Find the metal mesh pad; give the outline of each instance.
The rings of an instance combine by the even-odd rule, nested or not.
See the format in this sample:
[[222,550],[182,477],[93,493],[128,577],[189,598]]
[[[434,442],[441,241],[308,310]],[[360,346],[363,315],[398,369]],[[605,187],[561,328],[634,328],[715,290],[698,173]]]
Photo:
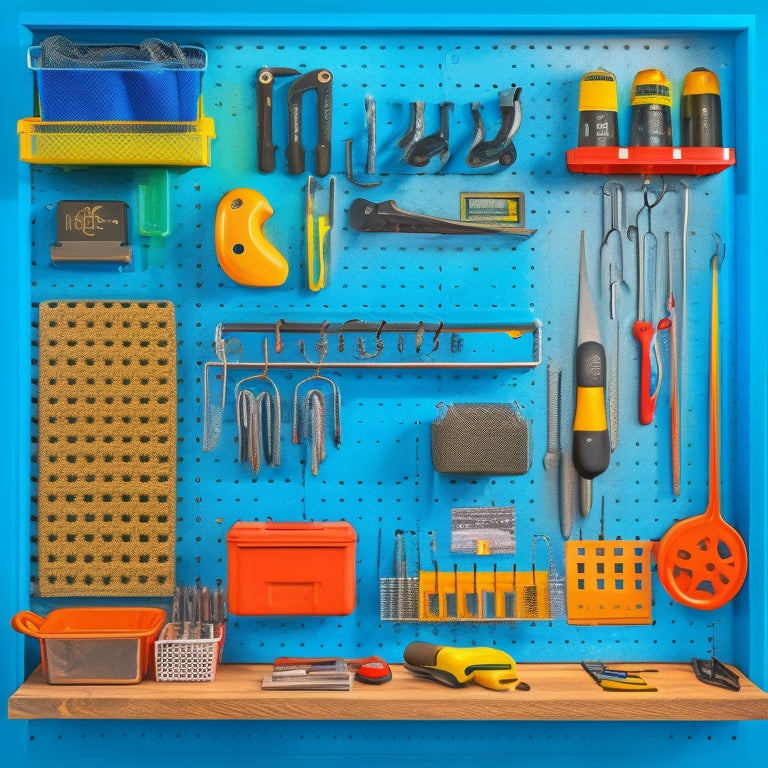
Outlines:
[[176,361],[174,308],[170,302],[140,302],[84,301],[42,303],[39,312],[39,424],[38,533],[39,584],[41,596],[169,595],[173,592],[175,555]]
[[512,405],[504,403],[459,403],[448,406],[444,415],[432,423],[431,432],[432,456],[434,467],[438,472],[447,473],[518,475],[526,473],[530,467],[529,434],[527,423]]

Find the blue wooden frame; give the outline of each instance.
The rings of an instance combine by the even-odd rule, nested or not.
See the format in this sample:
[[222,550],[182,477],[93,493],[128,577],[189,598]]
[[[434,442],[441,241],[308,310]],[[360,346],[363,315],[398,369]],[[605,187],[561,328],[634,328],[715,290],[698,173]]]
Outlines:
[[[214,13],[204,2],[134,2],[130,8],[116,10],[102,3],[71,0],[65,12],[57,2],[7,2],[0,16],[0,62],[3,72],[4,140],[0,149],[0,178],[5,180],[0,203],[5,239],[4,279],[0,283],[0,325],[5,331],[6,376],[0,382],[0,392],[6,408],[5,439],[0,445],[6,513],[4,517],[2,613],[8,617],[28,604],[29,556],[27,451],[31,406],[28,389],[30,329],[26,324],[30,280],[27,208],[30,169],[19,164],[14,134],[16,117],[24,116],[29,95],[16,86],[26,76],[21,55],[35,26],[193,29],[286,28],[316,33],[339,28],[482,30],[498,27],[522,31],[542,30],[640,32],[644,30],[730,31],[737,34],[736,58],[747,79],[736,89],[738,161],[733,209],[737,249],[744,274],[738,276],[738,300],[734,308],[739,366],[736,382],[738,432],[735,486],[738,506],[749,509],[747,536],[751,554],[748,592],[743,595],[735,660],[759,686],[768,687],[768,562],[768,401],[767,392],[768,324],[764,294],[768,279],[765,257],[764,210],[768,202],[761,170],[768,159],[762,138],[768,114],[763,85],[768,66],[768,15],[757,0],[736,4],[728,15],[717,4],[676,0],[669,15],[616,14],[614,3],[594,2],[588,14],[577,14],[563,1],[537,14],[467,12],[457,1],[440,4],[439,9],[398,3],[360,14],[338,1],[320,11],[314,3],[297,2],[290,13],[244,11]],[[760,723],[459,724],[435,723],[418,726],[397,723],[353,724],[177,723],[80,723],[51,721],[29,729],[24,722],[4,723],[10,755],[35,765],[47,759],[63,766],[159,764],[180,756],[208,755],[230,761],[261,755],[291,765],[310,758],[336,764],[364,758],[371,764],[395,759],[458,765],[468,757],[547,766],[568,757],[579,766],[617,758],[616,745],[632,742],[641,747],[621,760],[629,766],[651,759],[660,764],[695,763],[704,766],[760,753],[768,730]],[[24,641],[7,628],[0,638],[5,660],[0,676],[7,697],[21,681],[24,673]]]

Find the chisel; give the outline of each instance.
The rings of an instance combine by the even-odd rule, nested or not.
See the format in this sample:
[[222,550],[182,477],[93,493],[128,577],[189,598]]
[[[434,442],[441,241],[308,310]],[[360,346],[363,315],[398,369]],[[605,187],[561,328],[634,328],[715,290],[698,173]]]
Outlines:
[[610,442],[605,401],[606,357],[601,341],[595,308],[590,292],[586,269],[585,237],[583,229],[581,233],[577,341],[575,378],[576,382],[576,398],[573,428],[573,462],[579,475],[587,481],[607,470],[610,459]]

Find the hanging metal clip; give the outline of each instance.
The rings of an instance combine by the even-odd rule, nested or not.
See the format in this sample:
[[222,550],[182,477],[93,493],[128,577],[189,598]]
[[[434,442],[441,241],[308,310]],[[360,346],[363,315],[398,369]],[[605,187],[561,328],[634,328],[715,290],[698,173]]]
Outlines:
[[517,155],[513,140],[520,127],[522,120],[522,111],[520,103],[520,97],[521,87],[505,89],[499,93],[499,104],[501,116],[501,125],[495,137],[490,140],[485,140],[485,132],[481,112],[483,105],[479,102],[472,102],[471,111],[474,123],[475,132],[470,150],[466,158],[466,162],[470,167],[475,168],[498,164],[504,167],[510,166],[515,162]]

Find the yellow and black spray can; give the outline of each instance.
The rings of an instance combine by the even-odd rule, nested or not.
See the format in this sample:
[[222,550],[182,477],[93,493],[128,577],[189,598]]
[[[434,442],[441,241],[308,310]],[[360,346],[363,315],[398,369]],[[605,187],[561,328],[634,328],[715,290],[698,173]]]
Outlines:
[[691,147],[722,147],[722,126],[721,103],[719,82],[715,73],[704,68],[696,68],[685,76],[681,106],[682,130],[682,146]]
[[659,69],[649,69],[638,72],[633,81],[630,104],[631,109],[630,146],[646,146],[665,147],[672,146],[672,124],[671,120],[672,94],[670,83]]
[[583,147],[608,146],[619,146],[617,108],[618,102],[616,80],[613,74],[603,69],[586,73],[581,80],[579,98],[579,125],[578,146]]

